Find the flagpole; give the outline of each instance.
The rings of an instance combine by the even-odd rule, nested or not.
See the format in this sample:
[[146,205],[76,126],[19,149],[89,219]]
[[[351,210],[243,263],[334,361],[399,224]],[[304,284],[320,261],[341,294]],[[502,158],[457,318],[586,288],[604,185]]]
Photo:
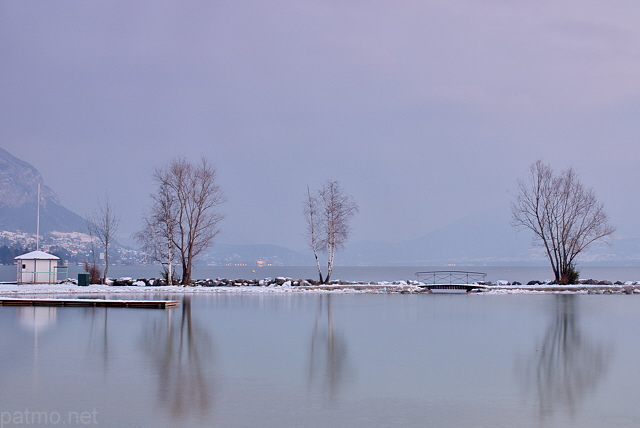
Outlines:
[[36,241],[36,251],[39,251],[39,239],[40,219],[40,196],[41,190],[40,183],[38,183],[38,190],[37,211],[37,220]]

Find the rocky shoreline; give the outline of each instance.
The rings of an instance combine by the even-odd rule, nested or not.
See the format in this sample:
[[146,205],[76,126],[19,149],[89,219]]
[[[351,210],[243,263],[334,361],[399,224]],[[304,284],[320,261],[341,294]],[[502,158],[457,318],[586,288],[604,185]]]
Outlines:
[[[341,286],[396,285],[407,285],[418,286],[423,284],[417,281],[387,281],[383,282],[367,281],[353,281],[335,280],[331,281],[327,284],[311,279],[295,279],[288,277],[277,277],[273,278],[253,279],[246,279],[242,278],[236,279],[219,278],[213,279],[197,279],[192,281],[192,284],[183,287],[271,287],[282,286],[286,287]],[[161,278],[141,278],[124,277],[116,279],[107,278],[106,285],[111,286],[123,287],[132,286],[142,286],[158,287],[167,286],[166,280]],[[59,283],[77,286],[78,280],[69,278]],[[180,284],[172,284],[175,286]]]
[[[410,280],[390,281],[377,282],[373,281],[353,281],[335,280],[326,285],[312,279],[295,279],[288,277],[281,277],[257,279],[247,279],[243,278],[233,279],[222,278],[194,280],[190,286],[183,286],[179,285],[167,286],[165,280],[160,278],[141,278],[123,277],[116,279],[108,279],[106,286],[110,287],[150,287],[154,289],[160,287],[189,290],[208,288],[212,289],[245,291],[256,290],[263,288],[275,291],[279,288],[283,291],[350,291],[384,293],[431,293],[422,282]],[[518,282],[498,281],[494,283],[488,281],[476,283],[477,287],[470,291],[474,293],[572,293],[595,294],[640,294],[640,281],[616,281],[585,279],[576,284],[568,285],[559,285],[553,282],[548,282],[533,280],[524,285]],[[77,285],[77,279],[68,279],[60,283],[66,285]]]

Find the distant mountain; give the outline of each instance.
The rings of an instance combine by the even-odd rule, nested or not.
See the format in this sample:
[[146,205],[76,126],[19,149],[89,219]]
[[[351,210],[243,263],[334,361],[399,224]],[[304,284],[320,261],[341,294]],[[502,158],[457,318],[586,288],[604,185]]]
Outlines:
[[45,185],[42,177],[36,168],[12,155],[0,147],[0,230],[13,231],[19,231],[35,234],[36,230],[38,184],[41,184],[40,229],[42,235],[55,231],[64,232],[80,232],[86,230],[85,219],[61,205],[58,197],[52,189]]
[[527,233],[519,233],[510,226],[510,213],[499,210],[489,210],[482,212],[476,212],[414,240],[408,240],[397,243],[367,242],[355,243],[347,247],[339,256],[341,264],[349,259],[349,263],[361,265],[366,264],[414,265],[435,266],[453,264],[481,264],[497,262],[501,263],[520,260],[529,260],[537,255],[530,250],[531,238]]
[[[476,212],[414,240],[409,240],[397,243],[373,242],[359,242],[348,245],[337,257],[337,263],[344,265],[405,265],[426,266],[467,265],[515,265],[548,264],[543,248],[532,245],[532,233],[527,230],[518,230],[510,225],[510,210],[494,210]],[[610,244],[596,243],[578,257],[578,264],[634,265],[640,264],[640,238],[632,235],[621,235],[613,237]]]

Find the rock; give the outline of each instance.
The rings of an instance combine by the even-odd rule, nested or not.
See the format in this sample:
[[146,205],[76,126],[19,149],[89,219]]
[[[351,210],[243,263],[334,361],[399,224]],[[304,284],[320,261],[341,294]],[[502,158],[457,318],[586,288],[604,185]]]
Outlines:
[[129,277],[125,277],[121,278],[113,280],[113,286],[130,286],[132,285],[134,281]]
[[612,282],[607,280],[602,280],[604,281],[599,281],[597,285],[613,285],[613,283]]

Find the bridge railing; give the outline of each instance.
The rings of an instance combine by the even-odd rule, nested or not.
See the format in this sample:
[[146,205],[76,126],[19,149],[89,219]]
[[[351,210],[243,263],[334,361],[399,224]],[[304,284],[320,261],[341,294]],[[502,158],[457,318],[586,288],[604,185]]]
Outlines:
[[427,285],[463,285],[472,284],[484,281],[487,274],[482,272],[458,271],[448,271],[443,270],[439,271],[434,271],[416,272],[417,280]]

